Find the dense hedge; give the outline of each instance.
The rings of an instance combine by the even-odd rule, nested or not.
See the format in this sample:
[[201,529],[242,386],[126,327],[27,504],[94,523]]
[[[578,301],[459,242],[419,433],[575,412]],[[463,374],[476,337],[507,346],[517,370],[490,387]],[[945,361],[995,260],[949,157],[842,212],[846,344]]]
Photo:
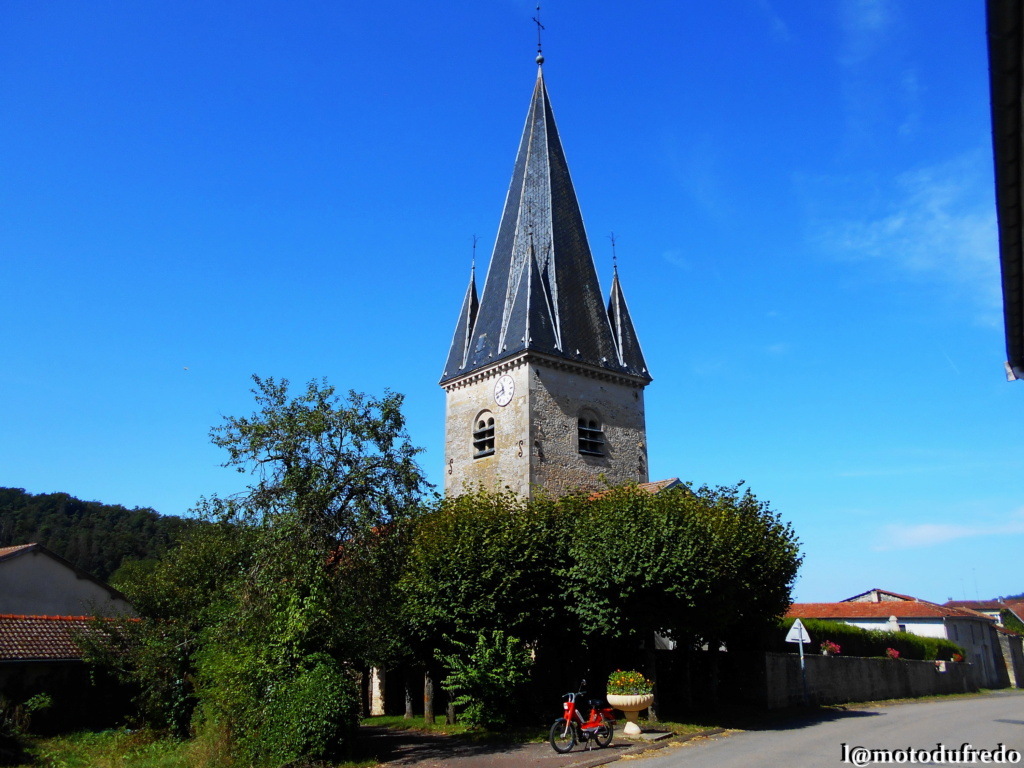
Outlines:
[[[954,653],[966,656],[964,649],[952,641],[939,638],[924,637],[906,632],[896,632],[864,629],[836,620],[801,619],[812,641],[804,650],[808,653],[819,653],[821,643],[828,640],[840,645],[842,656],[873,657],[885,657],[888,647],[898,651],[901,659],[916,660],[952,660]],[[784,642],[785,635],[795,622],[793,618],[782,619],[779,631],[769,651],[799,653],[798,644]]]

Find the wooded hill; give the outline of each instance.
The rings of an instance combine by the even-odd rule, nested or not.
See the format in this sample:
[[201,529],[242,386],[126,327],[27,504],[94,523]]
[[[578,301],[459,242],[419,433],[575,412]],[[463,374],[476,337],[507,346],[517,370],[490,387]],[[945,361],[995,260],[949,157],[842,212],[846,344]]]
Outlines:
[[65,493],[32,494],[18,488],[0,488],[0,547],[37,542],[105,582],[126,558],[141,560],[157,557],[186,528],[195,521],[174,516],[163,516],[149,508],[128,509],[119,505],[109,505],[94,501],[83,501]]

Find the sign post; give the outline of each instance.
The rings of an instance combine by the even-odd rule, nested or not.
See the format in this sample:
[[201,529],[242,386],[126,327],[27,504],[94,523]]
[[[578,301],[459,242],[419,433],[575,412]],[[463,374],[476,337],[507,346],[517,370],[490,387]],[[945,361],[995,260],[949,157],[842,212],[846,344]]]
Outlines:
[[804,644],[809,644],[811,640],[801,620],[797,617],[786,636],[785,641],[799,644],[800,663],[803,693],[803,702],[806,707],[808,704],[808,699],[806,673],[804,653]]

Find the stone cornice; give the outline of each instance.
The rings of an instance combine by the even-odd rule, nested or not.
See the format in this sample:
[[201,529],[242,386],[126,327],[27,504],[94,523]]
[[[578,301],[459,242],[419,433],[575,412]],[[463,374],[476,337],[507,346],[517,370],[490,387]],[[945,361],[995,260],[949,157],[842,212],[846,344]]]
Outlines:
[[647,379],[609,370],[581,362],[572,361],[561,357],[531,351],[527,351],[517,355],[497,362],[490,366],[475,370],[461,377],[452,379],[441,384],[447,393],[510,371],[529,363],[537,364],[545,367],[569,372],[600,380],[609,381],[643,390],[651,381]]

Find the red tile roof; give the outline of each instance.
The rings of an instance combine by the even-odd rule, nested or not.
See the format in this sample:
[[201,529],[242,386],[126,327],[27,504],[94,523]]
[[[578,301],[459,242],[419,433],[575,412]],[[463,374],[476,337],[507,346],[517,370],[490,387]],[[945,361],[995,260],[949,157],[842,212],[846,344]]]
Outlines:
[[887,596],[894,600],[886,601],[878,601],[881,602],[909,601],[917,601],[916,597],[876,588],[858,594],[844,600],[843,602],[851,602],[856,601],[872,593],[876,593]]
[[1018,600],[1015,600],[1005,603],[1005,607],[1009,609],[1021,619],[1024,620],[1024,601]]
[[18,545],[0,548],[0,559],[2,559],[13,554],[39,546],[33,543],[28,544]]
[[9,614],[0,614],[0,661],[67,660],[81,660],[82,652],[75,641],[76,633],[92,631],[90,624],[92,617],[86,616],[33,616]]
[[[663,490],[677,487],[683,485],[678,477],[674,477],[658,481],[637,484],[637,488],[648,492],[652,494],[656,494]],[[599,498],[607,494],[611,489],[596,491],[590,494],[589,498],[594,499]]]
[[1000,611],[1008,606],[1000,600],[979,600],[971,601],[967,600],[961,601],[956,601],[952,600],[942,604],[948,607],[955,607],[966,608],[977,611],[990,610]]
[[900,618],[941,618],[948,617],[981,620],[991,622],[995,620],[981,614],[967,609],[947,607],[924,601],[912,599],[882,602],[793,603],[785,616],[795,618],[828,619],[888,619],[891,615]]

